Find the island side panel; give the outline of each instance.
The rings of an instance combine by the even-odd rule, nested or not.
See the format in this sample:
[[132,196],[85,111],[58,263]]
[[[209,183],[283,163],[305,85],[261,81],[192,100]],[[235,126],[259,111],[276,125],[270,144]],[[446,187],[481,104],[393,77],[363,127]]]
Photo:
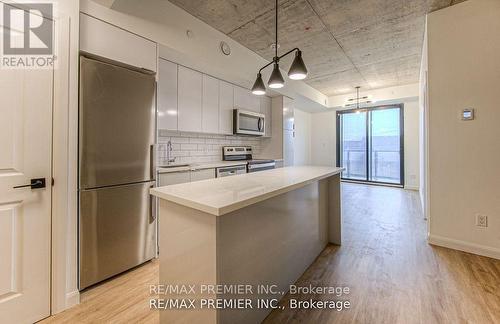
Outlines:
[[[219,217],[217,227],[217,258],[219,283],[230,284],[271,285],[277,285],[279,290],[285,293],[289,290],[289,285],[293,284],[305,271],[325,247],[328,243],[328,201],[324,199],[328,194],[328,186],[317,181],[311,184]],[[219,312],[219,323],[260,323],[268,314],[272,310],[266,309],[246,309],[232,310],[226,309]],[[266,298],[265,294],[261,296],[255,295],[240,296],[228,295],[219,297],[228,298]],[[281,299],[284,295],[275,295],[271,297]]]
[[342,219],[341,196],[341,187],[340,174],[338,174],[327,178],[329,191],[328,189],[329,200],[328,198],[329,228],[329,242],[337,245],[341,245],[342,239]]
[[177,310],[160,310],[160,323],[164,324],[181,323],[217,323],[217,315],[215,310],[200,309],[199,298],[215,298],[215,295],[205,294],[200,294],[200,284],[216,284],[216,217],[212,215],[160,199],[159,239],[160,261],[159,281],[160,285],[196,285],[196,295],[181,296],[176,294],[160,295],[159,298],[166,298],[179,299],[184,298],[197,299],[196,303],[197,309]]

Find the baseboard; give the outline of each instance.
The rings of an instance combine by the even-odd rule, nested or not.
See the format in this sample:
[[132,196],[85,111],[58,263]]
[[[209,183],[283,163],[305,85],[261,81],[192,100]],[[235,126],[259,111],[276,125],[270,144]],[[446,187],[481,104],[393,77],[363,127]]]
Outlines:
[[500,249],[467,242],[463,241],[435,235],[429,235],[428,239],[428,243],[435,245],[453,249],[488,257],[500,260]]
[[66,309],[67,309],[79,304],[80,300],[80,294],[78,290],[76,290],[66,294]]
[[419,191],[419,187],[417,186],[406,185],[405,184],[404,189],[409,190]]

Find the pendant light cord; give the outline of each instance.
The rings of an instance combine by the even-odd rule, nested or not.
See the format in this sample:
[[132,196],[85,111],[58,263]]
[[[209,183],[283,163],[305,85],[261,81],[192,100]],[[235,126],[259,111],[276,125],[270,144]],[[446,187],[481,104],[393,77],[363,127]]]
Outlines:
[[360,101],[359,93],[360,87],[358,87],[360,86],[356,87],[357,91],[357,108],[359,111],[360,105],[359,107]]
[[275,3],[276,4],[275,7],[275,59],[277,62],[278,58],[278,0],[276,0]]

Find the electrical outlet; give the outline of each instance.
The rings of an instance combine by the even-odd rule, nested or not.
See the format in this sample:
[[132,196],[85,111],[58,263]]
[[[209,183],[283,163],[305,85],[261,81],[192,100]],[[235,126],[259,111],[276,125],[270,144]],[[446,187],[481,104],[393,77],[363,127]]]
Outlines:
[[476,226],[483,227],[488,227],[488,216],[484,215],[478,215],[480,214],[476,215]]

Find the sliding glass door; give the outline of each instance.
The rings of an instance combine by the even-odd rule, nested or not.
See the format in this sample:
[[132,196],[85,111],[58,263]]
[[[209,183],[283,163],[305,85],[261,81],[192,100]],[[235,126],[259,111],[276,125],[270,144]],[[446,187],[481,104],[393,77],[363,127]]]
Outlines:
[[342,174],[344,178],[354,180],[366,180],[368,174],[367,165],[367,149],[368,145],[366,132],[367,130],[367,115],[366,111],[358,111],[356,112],[343,114],[341,118],[342,137],[341,154],[341,165],[345,167],[346,171]]
[[341,111],[337,113],[337,165],[347,168],[342,174],[342,179],[349,180],[400,185],[404,185],[403,150],[403,110],[401,106],[385,106],[355,110]]

